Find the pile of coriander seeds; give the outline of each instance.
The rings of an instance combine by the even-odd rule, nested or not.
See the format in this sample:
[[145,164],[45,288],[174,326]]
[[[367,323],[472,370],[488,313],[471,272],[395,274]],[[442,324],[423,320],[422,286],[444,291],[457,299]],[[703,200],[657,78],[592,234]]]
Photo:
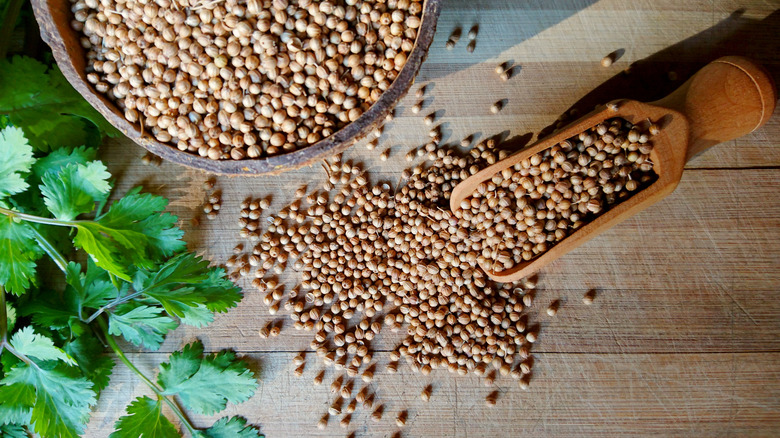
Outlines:
[[[328,178],[322,186],[296,190],[296,199],[275,212],[262,217],[259,225],[246,220],[245,214],[251,213],[252,198],[247,200],[248,212],[241,211],[239,235],[250,245],[240,245],[228,262],[234,281],[245,277],[261,294],[270,314],[275,315],[283,308],[293,321],[292,328],[312,333],[311,354],[299,354],[295,361],[295,376],[304,376],[308,356],[315,356],[317,365],[308,360],[316,384],[323,383],[324,369],[331,368],[333,400],[317,426],[325,427],[332,418],[342,414],[341,422],[348,424],[357,404],[379,421],[387,408],[370,388],[376,371],[398,372],[402,360],[413,370],[426,376],[441,368],[458,375],[474,374],[482,377],[492,385],[497,374],[511,378],[516,386],[527,390],[531,377],[530,349],[538,337],[538,328],[529,320],[526,310],[532,303],[536,283],[533,278],[514,285],[492,283],[477,265],[476,255],[482,251],[482,242],[473,238],[448,209],[449,197],[454,186],[490,163],[506,157],[506,152],[497,150],[493,139],[476,144],[473,155],[462,156],[442,145],[424,155],[428,163],[413,164],[397,183],[372,181],[360,165],[337,158],[325,163]],[[406,335],[389,354],[389,362],[374,358],[372,342],[384,330]],[[295,284],[291,287],[279,281],[275,275],[291,271]],[[421,397],[425,402],[437,394],[429,387]],[[260,337],[268,337],[268,327],[262,328]],[[280,319],[268,325],[279,327]],[[496,402],[493,392],[487,402]]]
[[462,202],[455,214],[462,226],[470,230],[474,238],[482,241],[482,252],[471,252],[481,266],[490,267],[493,272],[500,272],[541,255],[573,232],[611,208],[652,183],[657,178],[650,157],[653,147],[650,136],[658,133],[658,126],[648,121],[634,125],[623,119],[616,118],[605,121],[592,128],[516,164],[478,186],[476,191]]
[[362,115],[388,88],[403,67],[413,47],[421,22],[422,0],[214,0],[72,0],[73,28],[82,33],[81,44],[87,51],[87,80],[119,107],[128,121],[138,124],[160,142],[174,144],[178,149],[216,160],[238,160],[272,156],[307,147],[330,135]]

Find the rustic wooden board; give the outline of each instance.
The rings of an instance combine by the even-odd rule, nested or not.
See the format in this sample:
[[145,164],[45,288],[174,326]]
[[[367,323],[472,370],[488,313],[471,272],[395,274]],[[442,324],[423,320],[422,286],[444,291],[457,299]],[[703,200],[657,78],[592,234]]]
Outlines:
[[[399,410],[407,409],[410,416],[402,436],[415,437],[617,436],[666,435],[691,436],[774,436],[780,421],[780,387],[766,383],[780,378],[780,353],[708,354],[537,354],[533,381],[527,392],[520,390],[511,378],[497,378],[494,388],[487,388],[477,377],[455,377],[444,371],[424,377],[400,367],[404,374],[389,375],[380,367],[369,389],[376,392],[376,401],[385,405],[384,417],[378,422],[372,421],[364,408],[356,410],[349,429],[340,429],[337,418],[331,417],[328,429],[320,431],[315,426],[334,398],[327,385],[315,386],[310,381],[321,368],[311,359],[302,377],[292,377],[292,353],[265,353],[247,355],[261,370],[262,382],[258,394],[247,403],[229,407],[224,415],[243,415],[260,423],[266,436],[345,436],[352,430],[359,436],[390,437],[397,429],[394,419]],[[112,385],[100,400],[98,413],[93,414],[90,430],[94,436],[107,436],[126,399],[148,393],[146,387],[122,369],[115,374]],[[163,358],[161,354],[131,355],[131,360],[138,360],[142,369],[151,373]],[[484,396],[497,389],[500,395],[496,407],[485,408]],[[418,394],[428,384],[434,385],[430,403],[422,402]],[[218,417],[196,417],[195,424],[205,426]],[[362,382],[355,382],[354,394],[363,386]],[[378,358],[380,365],[387,362],[386,354]]]
[[[292,377],[291,356],[308,346],[311,334],[292,330],[289,317],[268,315],[260,294],[248,289],[240,307],[218,318],[207,330],[178,329],[157,353],[132,353],[149,372],[170,352],[198,336],[209,351],[230,347],[259,363],[264,386],[249,403],[228,409],[227,414],[240,413],[261,426],[267,436],[344,436],[352,430],[359,436],[390,436],[396,429],[393,419],[399,407],[411,409],[404,437],[669,435],[686,436],[773,436],[780,427],[780,183],[780,116],[775,115],[762,130],[705,152],[690,163],[676,192],[659,204],[616,227],[544,270],[534,313],[557,297],[563,301],[557,317],[531,316],[543,328],[534,352],[537,361],[531,390],[524,394],[511,380],[502,381],[499,405],[489,410],[482,402],[489,391],[474,377],[455,378],[443,372],[424,378],[403,367],[396,377],[380,372],[374,387],[389,408],[380,424],[369,421],[365,412],[355,415],[350,430],[339,429],[335,420],[324,433],[313,427],[326,409],[330,393],[309,383],[318,367],[312,357],[302,379]],[[402,156],[427,138],[421,115],[436,112],[447,141],[454,144],[470,133],[482,138],[499,134],[527,142],[566,111],[621,96],[652,100],[673,89],[698,67],[724,53],[756,56],[780,79],[780,2],[755,0],[673,1],[562,0],[550,1],[447,0],[436,37],[417,84],[428,84],[423,114],[414,116],[409,109],[417,100],[412,93],[399,104],[396,119],[387,125],[378,149],[370,152],[360,145],[349,150],[344,157],[363,163],[374,179],[395,182],[408,164]],[[179,215],[191,246],[221,264],[240,240],[237,234],[238,203],[248,196],[274,195],[272,210],[280,208],[299,185],[307,183],[311,188],[323,181],[323,171],[315,166],[273,177],[217,179],[223,194],[223,211],[217,219],[194,228],[188,223],[203,203],[205,174],[166,163],[159,167],[141,165],[142,149],[127,140],[114,140],[102,150],[121,192],[139,184],[172,200],[171,211]],[[146,390],[119,366],[110,387],[103,395],[87,435],[105,437],[130,398]],[[262,340],[256,331],[274,318],[285,322],[282,337]],[[501,82],[493,71],[496,64],[509,60],[520,68],[508,82]],[[480,23],[477,51],[467,54],[465,33],[476,22]],[[465,36],[452,52],[444,49],[444,42],[455,27],[462,26]],[[397,343],[398,334],[382,333],[373,345],[386,352]],[[600,58],[618,48],[626,51],[611,68],[600,67]],[[419,401],[418,393],[427,381],[434,384],[434,397],[428,406]],[[591,307],[581,304],[582,294],[592,287],[599,292]],[[501,114],[488,114],[491,103],[508,98]],[[377,159],[384,147],[392,147],[391,159],[384,163]],[[629,76],[620,71],[642,59]],[[678,72],[678,81],[669,81],[668,71]],[[207,425],[207,419],[195,417],[196,424]]]

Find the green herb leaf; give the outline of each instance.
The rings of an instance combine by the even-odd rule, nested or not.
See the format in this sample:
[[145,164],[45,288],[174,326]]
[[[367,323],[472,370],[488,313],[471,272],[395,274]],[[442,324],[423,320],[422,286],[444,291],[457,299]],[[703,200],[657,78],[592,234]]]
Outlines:
[[121,335],[128,341],[136,345],[142,345],[152,350],[158,350],[166,333],[176,328],[178,324],[169,317],[164,315],[163,309],[132,303],[126,303],[116,308],[109,316],[109,333],[115,335]]
[[263,438],[264,436],[257,427],[252,425],[246,426],[247,421],[244,417],[235,416],[230,418],[226,417],[221,418],[214,423],[209,429],[199,432],[199,435],[206,438]]
[[157,382],[163,387],[165,395],[177,395],[185,406],[197,413],[209,415],[225,409],[227,402],[240,403],[250,398],[254,393],[258,385],[254,375],[243,361],[236,359],[235,352],[225,351],[203,357],[203,344],[199,341],[184,347],[183,351],[171,353],[170,362],[161,364]]
[[88,252],[98,266],[125,280],[130,282],[129,267],[134,265],[141,268],[150,269],[160,260],[184,249],[186,243],[181,240],[184,232],[175,226],[177,217],[167,213],[162,213],[167,205],[167,199],[149,194],[139,194],[139,189],[135,189],[110,206],[109,211],[93,222],[77,222],[78,233],[74,239],[74,244]]
[[30,421],[31,411],[35,401],[35,387],[24,383],[15,383],[13,384],[0,386],[0,425],[5,425],[13,423],[22,424],[29,424]]
[[134,282],[136,289],[143,290],[146,295],[153,298],[161,303],[168,314],[181,318],[182,322],[199,327],[210,323],[213,319],[213,312],[223,312],[235,306],[241,299],[241,290],[226,278],[221,268],[209,268],[207,261],[191,253],[183,253],[169,260],[155,274],[144,270],[138,273]]
[[35,432],[42,436],[51,437],[76,437],[84,431],[85,425],[89,418],[90,407],[96,403],[95,394],[92,389],[93,384],[80,375],[76,369],[61,364],[52,369],[48,369],[22,364],[12,368],[1,382],[9,385],[20,384],[34,387],[36,395],[31,414],[31,422]]
[[8,115],[12,124],[23,127],[26,135],[33,147],[40,150],[47,150],[62,146],[74,146],[89,145],[99,138],[91,134],[91,128],[85,121],[90,122],[101,131],[110,136],[118,136],[118,131],[105,120],[66,80],[56,66],[49,69],[43,64],[31,58],[17,56],[10,60],[0,60],[0,112]]
[[120,417],[115,425],[116,431],[111,434],[109,438],[178,438],[180,435],[176,428],[162,413],[162,401],[155,401],[145,395],[134,400],[127,408],[128,415]]
[[110,356],[105,353],[102,343],[92,336],[79,336],[70,342],[66,343],[63,348],[77,363],[79,367],[86,377],[95,384],[94,389],[98,394],[108,385],[115,362]]
[[39,180],[46,174],[50,172],[58,172],[64,167],[70,164],[81,164],[85,165],[89,162],[95,160],[97,155],[97,149],[83,146],[72,148],[59,148],[44,156],[38,159],[32,167],[32,172]]
[[37,359],[41,361],[62,361],[69,365],[76,365],[75,361],[61,349],[55,346],[50,338],[36,334],[31,326],[27,326],[17,331],[12,337],[9,342],[18,352],[26,356]]
[[20,128],[9,126],[0,131],[0,170],[0,200],[14,194],[22,192],[28,188],[28,184],[25,182],[23,174],[29,172],[35,160],[32,155],[32,149]]
[[0,437],[7,438],[28,438],[28,434],[24,427],[18,424],[10,424],[6,425],[0,426]]
[[69,262],[66,271],[66,281],[73,290],[77,305],[88,308],[96,309],[101,307],[120,293],[113,284],[104,270],[100,269],[90,260],[88,260],[86,274],[82,273],[82,268],[80,264],[73,262]]
[[36,277],[36,260],[42,255],[43,251],[34,239],[34,231],[28,223],[18,223],[10,216],[0,216],[0,282],[11,294],[21,295],[32,285]]
[[47,172],[42,179],[43,183],[40,187],[47,208],[56,218],[67,221],[75,219],[79,215],[93,211],[95,207],[95,202],[100,202],[108,196],[111,187],[107,180],[111,177],[104,165],[97,160],[86,164],[69,164],[57,172]]

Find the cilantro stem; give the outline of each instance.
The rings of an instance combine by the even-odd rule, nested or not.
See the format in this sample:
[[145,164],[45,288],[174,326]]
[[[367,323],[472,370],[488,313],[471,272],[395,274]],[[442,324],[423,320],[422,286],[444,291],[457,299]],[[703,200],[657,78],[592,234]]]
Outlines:
[[37,216],[19,212],[1,207],[0,208],[0,214],[2,214],[13,218],[17,218],[29,222],[38,223],[48,225],[76,227],[78,221],[67,221]]
[[97,319],[99,325],[108,344],[113,351],[126,366],[143,380],[156,395],[161,400],[167,404],[185,427],[189,431],[191,436],[195,437],[197,432],[195,428],[177,404],[167,396],[163,394],[163,390],[134,365],[124,353],[116,342],[112,335],[109,334],[105,318]]
[[64,257],[49,240],[34,227],[30,226],[33,231],[36,240],[63,273],[67,273],[67,261]]
[[7,316],[7,310],[5,296],[5,291],[3,285],[0,285],[0,355],[7,338],[8,323]]

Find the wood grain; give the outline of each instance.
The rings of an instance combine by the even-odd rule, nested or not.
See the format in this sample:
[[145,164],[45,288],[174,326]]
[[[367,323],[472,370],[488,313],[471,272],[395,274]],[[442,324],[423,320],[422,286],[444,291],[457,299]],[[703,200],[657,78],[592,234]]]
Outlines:
[[[740,139],[713,147],[688,163],[680,185],[669,197],[548,266],[542,274],[534,314],[556,298],[563,299],[557,317],[531,316],[542,328],[534,353],[537,360],[530,392],[521,392],[511,381],[500,381],[501,395],[496,408],[483,407],[488,390],[474,378],[454,378],[441,373],[424,378],[401,366],[399,376],[379,374],[374,385],[389,408],[381,423],[371,423],[364,411],[355,416],[351,429],[359,436],[387,437],[395,432],[394,415],[401,406],[411,411],[404,437],[611,436],[774,436],[780,427],[780,198],[780,118],[776,113],[764,128]],[[737,54],[756,57],[776,75],[780,61],[780,3],[755,0],[675,1],[570,1],[448,0],[444,5],[435,41],[411,94],[399,103],[397,118],[387,126],[379,147],[370,153],[360,144],[345,152],[345,158],[363,162],[374,180],[396,181],[407,165],[403,155],[428,137],[421,116],[436,110],[448,143],[477,132],[478,139],[498,134],[528,142],[565,111],[622,97],[651,101],[668,93],[702,65],[722,55]],[[133,353],[145,370],[152,370],[164,355],[198,336],[210,351],[229,347],[249,356],[262,370],[263,387],[249,403],[230,408],[225,415],[239,413],[261,426],[267,436],[346,436],[335,420],[323,433],[313,426],[327,408],[328,388],[312,386],[311,378],[319,367],[310,359],[303,379],[293,378],[291,357],[309,345],[311,334],[293,331],[288,317],[277,315],[286,325],[278,339],[261,340],[256,331],[271,319],[259,294],[248,288],[242,304],[204,330],[180,329],[172,334],[158,353]],[[172,199],[171,211],[179,215],[191,247],[222,263],[237,242],[238,204],[247,196],[274,195],[272,210],[280,208],[300,184],[321,184],[324,174],[317,165],[269,178],[218,178],[217,185],[223,192],[223,212],[195,229],[188,224],[203,202],[205,174],[167,163],[159,167],[141,165],[142,149],[128,140],[111,141],[100,153],[117,179],[118,194],[138,184]],[[93,418],[87,436],[104,437],[131,398],[145,391],[120,365]],[[456,25],[467,31],[475,21],[481,24],[476,52],[467,54],[464,39],[450,52],[443,44]],[[507,82],[500,81],[493,71],[497,63],[509,60],[522,68]],[[411,115],[415,87],[429,82],[424,113]],[[620,47],[626,52],[611,68],[600,67],[599,59]],[[384,332],[373,344],[379,350],[392,349],[399,336]],[[430,381],[435,389],[429,406],[419,401],[418,392]],[[643,58],[648,60],[632,80],[620,71]],[[505,97],[509,103],[497,116],[489,113],[490,104]],[[598,289],[593,306],[580,303],[585,290]],[[383,163],[377,158],[385,147],[392,147],[391,159]],[[680,73],[676,83],[665,78],[670,69]],[[207,418],[195,417],[197,425],[209,424]]]
[[[773,436],[780,418],[780,389],[775,385],[766,385],[767,380],[780,378],[780,353],[716,354],[538,354],[530,389],[526,392],[519,390],[511,378],[497,378],[494,388],[488,388],[476,377],[454,377],[444,371],[425,377],[415,374],[386,374],[380,366],[370,389],[385,407],[382,421],[369,420],[370,412],[358,407],[347,430],[338,426],[339,417],[331,417],[329,427],[322,432],[314,426],[334,399],[327,385],[315,386],[310,382],[321,368],[310,360],[302,377],[296,378],[291,374],[293,353],[247,354],[247,360],[256,361],[262,380],[258,394],[247,403],[229,407],[224,415],[243,415],[263,425],[261,430],[269,437],[288,436],[342,437],[353,431],[359,436],[390,437],[397,429],[394,419],[399,410],[407,409],[410,416],[402,436],[421,437],[611,436],[671,435],[682,436]],[[107,436],[126,399],[148,393],[146,387],[124,370],[115,373],[111,388],[105,392],[91,421],[91,435]],[[137,360],[144,371],[152,372],[163,358],[161,354],[132,355],[130,360]],[[485,407],[484,398],[493,390],[499,390],[498,404],[492,408]],[[434,386],[429,404],[420,401],[419,394],[428,383]],[[195,425],[206,426],[221,416],[207,417],[194,416]],[[112,391],[121,391],[122,398],[112,397]],[[378,359],[383,365],[388,359],[382,354]],[[364,385],[356,382],[353,394]]]

